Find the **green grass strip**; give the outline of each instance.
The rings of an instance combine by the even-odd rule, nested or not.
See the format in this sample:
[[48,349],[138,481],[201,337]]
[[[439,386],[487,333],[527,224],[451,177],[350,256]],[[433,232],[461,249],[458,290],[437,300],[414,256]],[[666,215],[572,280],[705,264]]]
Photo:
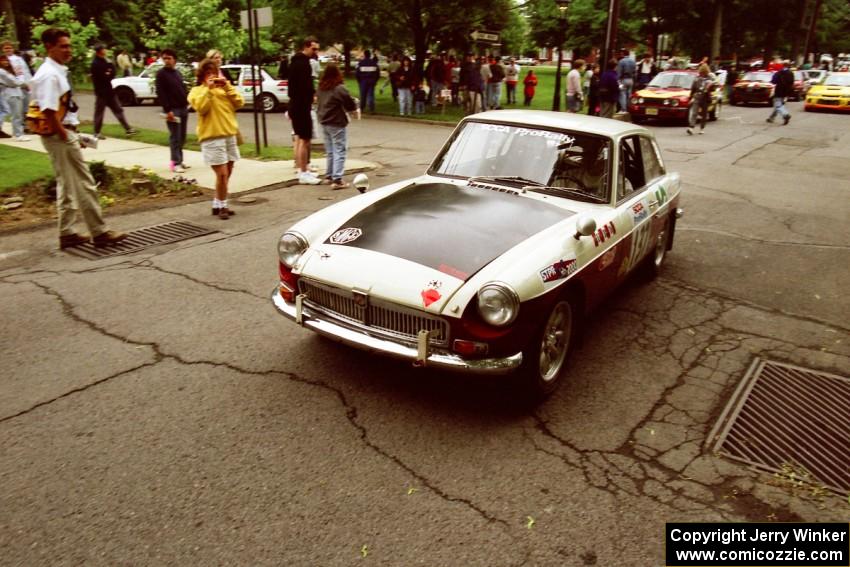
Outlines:
[[3,165],[0,177],[0,193],[6,193],[20,186],[53,176],[53,171],[51,163],[47,154],[35,151],[0,144],[0,161]]
[[[169,147],[169,135],[167,131],[163,131],[137,127],[138,133],[133,135],[127,135],[122,127],[117,124],[103,124],[102,134],[109,138],[125,139]],[[260,157],[256,154],[253,140],[247,141],[239,146],[241,157],[265,161],[294,160],[293,148],[284,146],[275,146],[261,147]],[[195,134],[189,133],[184,148],[188,150],[200,151],[200,145]],[[81,127],[81,131],[93,134],[93,125],[85,122]]]

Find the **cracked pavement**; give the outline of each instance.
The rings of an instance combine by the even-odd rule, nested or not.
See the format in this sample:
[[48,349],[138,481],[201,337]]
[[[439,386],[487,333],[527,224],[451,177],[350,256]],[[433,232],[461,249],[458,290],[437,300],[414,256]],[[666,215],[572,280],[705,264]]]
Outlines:
[[[844,375],[850,374],[849,228],[847,169],[850,135],[842,116],[796,112],[789,127],[765,126],[763,108],[729,108],[703,137],[686,137],[682,127],[654,126],[670,170],[682,172],[685,212],[663,275],[653,282],[630,281],[592,315],[571,360],[569,379],[553,397],[535,408],[517,405],[508,381],[440,374],[344,348],[289,323],[274,312],[267,295],[277,282],[276,238],[292,222],[349,194],[302,186],[273,191],[226,223],[210,220],[207,203],[108,218],[120,230],[182,218],[216,227],[218,233],[113,259],[87,261],[56,251],[53,229],[6,235],[0,241],[0,344],[5,365],[0,387],[0,553],[10,565],[119,564],[456,565],[662,565],[665,521],[846,521],[850,511],[846,498],[813,495],[714,454],[706,438],[755,355]],[[363,120],[352,134],[352,153],[384,164],[372,177],[374,186],[418,174],[450,132],[446,127]],[[790,168],[788,151],[803,156]]]

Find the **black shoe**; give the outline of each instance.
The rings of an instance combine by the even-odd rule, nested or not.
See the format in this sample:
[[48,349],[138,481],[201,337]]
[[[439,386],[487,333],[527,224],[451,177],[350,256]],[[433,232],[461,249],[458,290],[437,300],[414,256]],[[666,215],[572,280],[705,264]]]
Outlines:
[[132,127],[131,127],[126,130],[125,131],[126,135],[133,135],[139,133],[137,132],[139,131]]
[[787,125],[789,122],[792,116],[788,115],[784,117],[784,125]]
[[87,236],[75,233],[72,233],[67,235],[61,235],[59,239],[59,243],[60,249],[63,249],[76,246],[90,242],[90,238]]
[[105,232],[98,235],[93,238],[93,243],[95,247],[100,248],[116,244],[130,236],[128,234],[110,230]]

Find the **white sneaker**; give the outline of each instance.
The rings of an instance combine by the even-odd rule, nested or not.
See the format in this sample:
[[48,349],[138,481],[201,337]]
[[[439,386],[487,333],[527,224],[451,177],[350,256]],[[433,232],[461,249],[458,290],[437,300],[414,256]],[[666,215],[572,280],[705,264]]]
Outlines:
[[304,172],[299,175],[298,180],[299,184],[306,185],[317,185],[321,183],[321,180],[312,173],[310,172]]
[[175,166],[172,171],[175,173],[185,173],[186,171],[185,167],[179,164]]
[[31,140],[31,138],[26,136],[25,136],[22,135],[15,138],[15,141],[20,142],[27,142]]

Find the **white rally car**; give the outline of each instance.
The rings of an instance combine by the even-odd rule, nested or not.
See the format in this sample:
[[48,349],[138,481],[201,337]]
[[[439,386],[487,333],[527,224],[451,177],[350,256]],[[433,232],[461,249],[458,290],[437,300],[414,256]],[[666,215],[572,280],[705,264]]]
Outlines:
[[[541,111],[505,110],[467,116],[457,127],[425,175],[354,197],[319,211],[294,225],[279,240],[279,284],[271,296],[277,310],[300,325],[345,344],[410,361],[415,365],[486,374],[504,374],[518,369],[527,390],[540,396],[552,392],[562,377],[566,359],[584,315],[637,267],[656,273],[672,245],[680,195],[680,175],[667,171],[652,132],[640,126],[604,118]],[[363,193],[369,184],[363,175],[354,183]]]

